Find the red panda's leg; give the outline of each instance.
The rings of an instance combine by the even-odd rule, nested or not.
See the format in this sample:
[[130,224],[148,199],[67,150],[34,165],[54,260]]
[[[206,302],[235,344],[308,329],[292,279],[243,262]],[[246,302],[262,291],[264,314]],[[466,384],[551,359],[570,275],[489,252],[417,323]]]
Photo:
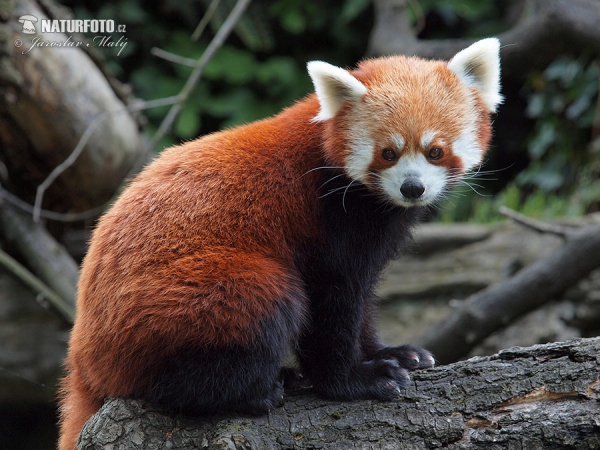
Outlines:
[[156,405],[172,411],[194,414],[229,412],[233,411],[261,415],[278,406],[282,398],[283,388],[279,375],[281,364],[287,353],[297,325],[289,323],[294,317],[294,307],[288,309],[289,305],[275,312],[268,318],[261,321],[260,330],[249,343],[209,346],[188,347],[180,350],[161,363],[150,384],[150,388],[136,395]]
[[365,360],[388,360],[393,359],[397,361],[401,367],[408,370],[412,370],[433,367],[434,363],[434,359],[430,352],[422,348],[410,345],[392,346],[386,346],[380,339],[376,329],[374,317],[374,305],[372,301],[366,303],[361,328],[361,349]]
[[331,276],[328,281],[324,281],[318,286],[314,285],[310,293],[311,297],[310,308],[311,320],[308,328],[300,336],[297,351],[297,355],[304,374],[312,381],[315,390],[324,397],[341,400],[371,399],[391,400],[398,397],[399,388],[406,386],[409,373],[394,360],[381,359],[365,361],[361,347],[361,327],[363,322],[364,300],[349,284],[343,285],[343,277],[335,277],[336,283],[331,283]]
[[385,346],[379,337],[375,324],[374,315],[375,315],[374,308],[374,301],[372,300],[366,302],[364,310],[360,332],[360,344],[364,360],[371,360],[376,359],[375,356],[377,352],[381,350]]
[[241,411],[262,415],[280,403],[283,392],[279,374],[281,364],[304,321],[305,297],[300,281],[289,269],[274,259],[255,253],[244,253],[234,249],[221,248],[203,252],[196,257],[171,262],[169,273],[182,299],[178,308],[170,311],[170,316],[164,319],[171,321],[172,336],[165,336],[165,340],[179,342],[175,347],[152,365],[148,383],[134,395],[171,410],[193,413],[212,413],[228,411]]
[[[429,353],[415,347],[385,347],[379,339],[372,321],[371,307],[368,302],[372,298],[370,287],[364,290],[370,292],[363,296],[352,282],[353,278],[331,274],[328,278],[323,277],[322,281],[312,284],[310,291],[311,299],[310,307],[311,319],[309,328],[300,336],[297,353],[304,374],[310,378],[316,391],[325,397],[342,400],[369,399],[393,400],[399,396],[399,389],[406,387],[409,379],[408,370],[416,369],[414,353],[424,360],[428,360]],[[431,367],[432,360],[426,367]]]

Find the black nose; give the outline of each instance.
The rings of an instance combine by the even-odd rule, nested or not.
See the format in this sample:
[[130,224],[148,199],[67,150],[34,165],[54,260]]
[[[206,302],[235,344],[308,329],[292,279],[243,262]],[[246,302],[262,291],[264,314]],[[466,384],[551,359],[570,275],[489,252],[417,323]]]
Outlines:
[[400,190],[403,196],[408,199],[415,200],[419,198],[423,194],[425,190],[424,186],[419,179],[415,178],[407,178],[401,186]]

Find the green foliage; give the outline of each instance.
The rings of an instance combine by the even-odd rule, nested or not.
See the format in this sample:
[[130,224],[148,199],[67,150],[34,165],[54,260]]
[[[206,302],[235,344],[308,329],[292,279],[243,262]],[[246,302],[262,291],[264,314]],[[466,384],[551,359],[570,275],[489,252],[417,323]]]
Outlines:
[[[171,134],[158,143],[160,148],[223,128],[241,124],[274,114],[307,94],[312,88],[304,65],[311,59],[323,59],[343,65],[351,64],[364,56],[372,21],[371,0],[326,0],[318,2],[301,0],[254,0],[236,27],[235,33],[214,56],[207,67],[200,82],[184,106]],[[177,95],[193,69],[151,56],[151,47],[157,47],[175,54],[197,60],[234,5],[235,0],[222,0],[211,22],[212,32],[205,30],[199,42],[192,41],[190,37],[211,1],[203,0],[199,3],[169,1],[164,3],[150,3],[139,0],[101,2],[97,0],[88,1],[68,0],[75,11],[77,17],[108,19],[127,26],[128,49],[117,58],[114,51],[98,48],[107,60],[110,68],[116,75],[132,84],[136,97],[148,100]],[[145,111],[150,123],[146,130],[151,137],[168,110],[163,107]]]
[[[263,7],[265,0],[253,0],[254,5],[262,3],[262,5],[249,7],[238,21],[235,27],[235,31],[238,37],[242,42],[244,47],[253,52],[268,51],[272,51],[275,45],[268,17],[265,13]],[[220,0],[210,21],[210,27],[215,34],[221,28],[229,13],[235,5],[236,0]],[[208,11],[209,6],[214,2],[211,0],[201,0],[204,6],[203,11]]]
[[420,16],[427,14],[430,18],[433,14],[442,22],[443,26],[427,27],[425,33],[427,38],[445,38],[459,36],[481,36],[494,35],[502,31],[504,25],[500,19],[503,15],[503,11],[507,8],[507,2],[500,0],[416,0],[412,2],[413,18],[417,24]]
[[542,73],[532,74],[529,84],[528,107],[527,112],[529,117],[536,119],[536,125],[528,143],[528,151],[532,162],[529,168],[520,173],[517,179],[518,184],[525,187],[534,186],[546,192],[557,192],[579,184],[579,180],[587,178],[594,172],[598,172],[597,157],[594,158],[588,144],[590,140],[590,130],[594,118],[596,100],[598,93],[598,67],[585,57],[574,58],[560,57],[555,61]]
[[456,21],[460,18],[473,21],[481,19],[483,17],[489,16],[496,12],[496,2],[492,0],[447,0],[443,1],[435,0],[420,0],[420,7],[426,12],[430,12],[435,11],[442,15],[448,22],[452,22]]
[[285,2],[281,1],[273,2],[269,9],[269,11],[273,18],[277,19],[283,28],[289,33],[293,35],[299,35],[306,31],[309,24],[314,22],[310,19],[315,19],[319,20],[318,14],[319,8],[317,4],[301,0],[289,0]]
[[[523,196],[523,189],[515,182],[509,183],[507,187],[495,196],[483,196],[472,191],[468,194],[453,192],[449,194],[450,198],[441,205],[439,214],[436,219],[441,222],[448,223],[459,221],[471,221],[479,223],[490,223],[499,222],[506,219],[499,213],[500,206],[505,206],[521,213],[529,217],[548,220],[560,217],[577,217],[586,213],[590,198],[597,199],[600,192],[600,183],[596,182],[592,185],[577,192],[571,196],[564,196],[553,193],[547,193],[542,190],[535,190],[527,196]],[[459,201],[454,198],[459,195],[463,195]]]
[[541,73],[532,73],[527,88],[528,107],[527,112],[529,117],[536,120],[534,129],[528,142],[528,151],[531,162],[515,179],[515,184],[526,194],[522,199],[522,205],[533,210],[537,204],[537,214],[573,215],[597,210],[600,203],[600,152],[590,142],[598,95],[598,80],[600,73],[598,65],[585,56],[576,58],[563,56],[557,59]]

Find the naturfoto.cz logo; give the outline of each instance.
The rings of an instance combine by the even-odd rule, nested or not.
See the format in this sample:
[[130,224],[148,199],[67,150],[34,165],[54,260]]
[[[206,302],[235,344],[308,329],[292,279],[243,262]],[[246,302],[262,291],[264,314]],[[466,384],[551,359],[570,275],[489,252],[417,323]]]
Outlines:
[[[36,47],[83,47],[81,46],[111,47],[118,48],[117,56],[119,56],[123,50],[127,45],[127,38],[122,35],[116,40],[108,33],[125,33],[127,27],[121,24],[116,25],[114,20],[80,19],[65,20],[45,19],[38,20],[37,16],[29,15],[24,15],[18,18],[18,22],[22,24],[22,33],[27,35],[61,33],[65,34],[74,33],[102,33],[104,34],[93,37],[90,42],[76,41],[69,35],[67,39],[59,40],[51,39],[53,36],[44,36],[48,39],[44,39],[39,35],[32,38],[30,46],[22,51],[23,55],[29,52]],[[25,43],[20,39],[16,39],[14,43],[16,47],[22,47]]]

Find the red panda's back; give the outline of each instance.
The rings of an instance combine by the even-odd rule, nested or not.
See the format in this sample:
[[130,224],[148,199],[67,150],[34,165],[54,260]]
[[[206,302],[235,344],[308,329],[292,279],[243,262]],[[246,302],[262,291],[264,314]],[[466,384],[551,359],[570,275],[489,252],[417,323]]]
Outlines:
[[[250,340],[249,325],[270,311],[272,299],[281,298],[280,285],[299,285],[290,269],[295,245],[314,237],[316,214],[316,177],[307,171],[319,165],[318,136],[309,135],[310,123],[304,130],[289,128],[293,111],[287,110],[282,116],[209,136],[167,150],[135,179],[97,225],[83,265],[79,287],[78,316],[71,337],[70,359],[89,372],[86,377],[98,388],[98,395],[119,395],[131,395],[139,386],[138,374],[151,369],[152,361],[172,352],[189,341],[222,344]],[[261,286],[262,293],[232,292],[232,287],[223,282],[224,277],[236,281],[236,286]],[[314,113],[311,107],[304,106],[307,121]],[[297,133],[293,139],[281,134]],[[153,349],[153,355],[145,354],[148,347]]]

